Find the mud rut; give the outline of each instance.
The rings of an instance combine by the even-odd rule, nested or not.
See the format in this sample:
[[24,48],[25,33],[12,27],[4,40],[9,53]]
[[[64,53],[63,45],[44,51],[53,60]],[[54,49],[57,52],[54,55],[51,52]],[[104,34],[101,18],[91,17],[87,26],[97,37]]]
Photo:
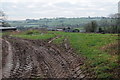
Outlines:
[[[6,49],[3,43],[3,46],[1,47],[4,47],[3,52],[8,55],[5,57],[3,57],[5,61],[2,62],[5,64],[2,68],[3,68],[3,78],[83,78],[86,76],[84,75],[83,75],[81,70],[80,67],[80,65],[84,64],[82,63],[82,59],[74,53],[73,54],[72,48],[70,48],[68,43],[65,43],[62,48],[51,43],[52,41],[51,42],[52,38],[50,41],[32,40],[23,39],[10,37],[3,37],[4,43],[6,43],[8,46]],[[3,53],[2,53],[3,55],[5,54]],[[66,38],[65,41],[67,40]],[[11,65],[8,65],[9,64]]]

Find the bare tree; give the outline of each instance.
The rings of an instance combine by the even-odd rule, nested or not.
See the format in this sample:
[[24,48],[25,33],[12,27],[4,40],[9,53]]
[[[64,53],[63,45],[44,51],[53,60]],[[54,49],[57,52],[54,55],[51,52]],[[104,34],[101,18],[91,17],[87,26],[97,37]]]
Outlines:
[[0,26],[5,27],[10,27],[10,24],[6,22],[7,20],[7,15],[2,11],[0,11]]
[[115,20],[115,22],[114,26],[111,26],[116,28],[111,28],[112,30],[112,32],[119,33],[120,33],[120,13],[118,13],[110,15],[110,19],[111,18]]
[[115,13],[117,14],[110,14],[109,17],[112,18],[120,18],[120,13]]
[[6,14],[2,11],[0,11],[0,20],[7,20],[7,18]]
[[86,24],[85,28],[86,32],[96,32],[98,25],[96,21],[91,21],[90,23]]

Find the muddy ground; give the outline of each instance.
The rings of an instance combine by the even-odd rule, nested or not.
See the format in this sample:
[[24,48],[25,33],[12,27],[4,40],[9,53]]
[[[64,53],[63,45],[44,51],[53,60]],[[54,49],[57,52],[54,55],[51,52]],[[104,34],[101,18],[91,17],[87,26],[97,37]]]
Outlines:
[[8,36],[4,36],[2,39],[2,76],[4,78],[84,78],[85,76],[82,72],[80,68],[81,65],[83,65],[83,58],[80,57],[74,53],[72,48],[69,45],[69,43],[67,43],[67,39],[64,40],[65,43],[61,46],[56,46],[58,45],[53,44],[51,40],[55,40],[53,39],[47,41],[37,40],[32,40],[17,38],[12,37]]

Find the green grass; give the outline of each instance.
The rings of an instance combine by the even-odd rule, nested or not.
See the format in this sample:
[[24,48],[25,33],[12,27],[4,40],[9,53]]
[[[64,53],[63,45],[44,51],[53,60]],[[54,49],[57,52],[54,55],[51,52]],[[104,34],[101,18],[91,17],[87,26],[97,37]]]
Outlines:
[[59,38],[54,40],[53,43],[58,44],[62,44],[64,39],[65,39],[65,36],[61,36],[63,37],[59,37]]
[[[117,34],[96,34],[80,33],[73,33],[57,32],[53,32],[56,34],[64,36],[68,36],[70,42],[72,47],[75,49],[76,53],[80,54],[86,57],[87,58],[85,62],[86,66],[89,67],[89,71],[94,71],[96,73],[96,77],[101,78],[113,77],[114,75],[111,73],[109,72],[113,69],[119,65],[116,62],[118,58],[118,56],[116,55],[112,55],[104,51],[101,51],[100,48],[105,45],[115,42],[117,42],[117,40],[115,40],[119,37],[115,36]],[[62,40],[57,40],[58,41],[57,43],[59,43],[59,41],[60,41]],[[62,39],[61,37],[60,39]]]
[[0,32],[0,35],[2,35],[2,32]]
[[12,33],[10,32],[1,32],[0,35],[3,35],[1,36],[6,35],[10,35]]
[[49,39],[55,37],[55,35],[53,34],[47,33],[43,33],[39,31],[35,30],[29,30],[31,31],[27,31],[17,34],[11,36],[18,37],[26,39]]
[[87,56],[86,65],[91,67],[91,69],[93,69],[96,73],[98,78],[103,78],[112,77],[113,75],[108,72],[106,71],[108,71],[112,68],[112,64],[116,62],[117,58],[117,56],[114,57],[112,56],[108,53],[101,51],[99,48],[107,44],[114,42],[117,37],[112,36],[109,34],[103,34],[105,35],[101,34],[71,34],[69,38],[70,38],[70,41],[72,46],[77,52],[78,53],[84,55],[86,58]]
[[2,36],[2,32],[0,32],[0,39]]
[[40,34],[38,35],[14,35],[14,37],[18,37],[26,39],[49,39],[55,37],[55,35],[51,34]]
[[67,36],[64,32],[54,31],[49,31],[48,33],[52,34],[50,33],[52,33],[60,37],[56,39],[52,42],[58,45],[62,44],[66,36],[67,38]]

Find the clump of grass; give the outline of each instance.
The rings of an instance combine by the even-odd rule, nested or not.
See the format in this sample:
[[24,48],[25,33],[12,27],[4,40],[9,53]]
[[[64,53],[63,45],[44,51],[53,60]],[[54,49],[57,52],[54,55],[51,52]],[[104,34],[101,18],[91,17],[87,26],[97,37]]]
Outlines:
[[27,31],[26,31],[22,34],[31,35],[39,34],[42,33],[38,30],[29,30]]

